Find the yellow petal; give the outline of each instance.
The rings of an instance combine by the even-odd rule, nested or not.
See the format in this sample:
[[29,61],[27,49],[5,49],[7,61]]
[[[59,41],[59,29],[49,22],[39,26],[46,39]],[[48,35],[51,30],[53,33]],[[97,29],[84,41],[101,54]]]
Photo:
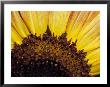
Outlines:
[[101,72],[100,71],[100,64],[98,64],[92,67],[91,68],[90,74],[91,73]]
[[47,12],[37,12],[37,18],[35,26],[36,30],[36,34],[37,36],[41,35],[42,37],[43,33],[47,32],[46,31],[48,22],[48,17],[49,13]]
[[83,29],[86,28],[87,24],[88,26],[89,24],[99,13],[99,11],[91,11],[84,24]]
[[[14,42],[11,37],[11,44],[14,44]],[[11,29],[15,29],[12,27],[11,25]]]
[[21,11],[20,13],[22,17],[29,29],[31,33],[35,35],[35,32],[37,36],[39,36],[43,34],[43,32],[44,34],[47,28],[48,20],[48,12],[45,12],[41,11],[43,12],[36,11],[38,12],[34,11]]
[[[99,35],[100,35],[100,23],[98,22],[94,27],[88,31],[88,33],[83,36],[82,39],[77,43],[77,47],[79,51],[80,49],[84,49],[86,51],[92,50],[98,47],[101,45],[99,43],[101,41],[99,40]],[[87,45],[90,45],[91,43],[94,43],[94,44],[92,44],[92,46],[91,47]],[[88,49],[87,47],[89,47]],[[95,43],[94,42],[95,42]],[[86,46],[87,46],[87,47]],[[85,49],[86,48],[86,49]],[[90,49],[91,48],[91,49]]]
[[16,42],[17,44],[21,44],[22,43],[22,39],[18,33],[17,33],[13,27],[11,27],[11,38],[13,42],[11,43]]
[[101,72],[96,72],[94,73],[89,73],[89,75],[93,76],[101,74],[99,73]]
[[11,38],[11,48],[15,47],[14,46],[14,42]]
[[92,66],[98,65],[96,64],[100,64],[100,60],[98,60],[94,62],[93,61]]
[[[86,19],[86,20],[89,14],[89,12],[84,11],[80,12],[80,13],[75,21],[75,22],[73,22],[74,20],[73,19],[71,23],[68,24],[72,26],[71,29],[69,29],[70,27],[67,27],[67,30],[68,32],[67,32],[67,40],[70,40],[72,38],[72,41],[75,42],[77,38],[78,34],[81,30],[85,22]],[[73,17],[74,17],[74,14]],[[68,30],[69,29],[69,30]],[[70,31],[69,31],[70,30]]]
[[14,46],[14,44],[11,44],[11,50]]
[[69,34],[71,32],[72,28],[75,23],[76,20],[80,13],[80,11],[73,11],[73,13],[72,11],[68,20],[66,32]]
[[89,43],[87,43],[89,44],[84,47],[83,48],[87,53],[89,51],[100,47],[100,36],[98,36],[94,39],[92,39],[94,40]]
[[31,33],[35,35],[35,24],[36,16],[36,12],[32,11],[34,12],[30,11],[20,11],[20,13],[24,21],[28,28]]
[[100,72],[100,48],[98,48],[94,50],[87,53],[86,59],[90,60],[88,62],[88,64],[92,64],[91,68],[90,75],[98,75]]
[[63,33],[65,32],[68,20],[70,13],[71,12],[63,11],[57,11],[53,12],[50,12],[49,17],[49,27],[53,35],[53,32],[55,36],[59,36]]
[[96,25],[100,20],[100,14],[96,15],[95,19],[94,17],[92,21],[87,21],[85,25],[81,31],[79,33],[77,39],[78,40],[77,43],[78,45],[79,43],[82,39],[82,37],[83,37]]
[[88,64],[93,64],[95,62],[100,61],[100,48],[98,48],[92,51],[87,53],[87,55],[85,59],[88,59],[88,61],[89,59]]
[[12,11],[11,16],[11,23],[14,28],[19,34],[22,38],[27,37],[25,36],[29,35],[29,31],[28,30],[21,17],[20,16],[19,12],[17,11]]

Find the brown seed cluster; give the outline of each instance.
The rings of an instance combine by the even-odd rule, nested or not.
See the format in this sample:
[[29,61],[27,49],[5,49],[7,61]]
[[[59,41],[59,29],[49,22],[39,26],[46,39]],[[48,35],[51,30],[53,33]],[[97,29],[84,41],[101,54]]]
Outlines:
[[78,42],[72,42],[72,45],[70,42],[72,41],[67,41],[66,37],[66,33],[63,34],[59,37],[58,38],[51,34],[51,33],[48,27],[47,30],[43,35],[42,37],[38,37],[35,35],[30,35],[26,38],[24,38],[23,43],[24,44],[19,45],[15,44],[15,45],[11,52],[12,56],[12,60],[11,69],[12,76],[60,76],[58,77],[63,76],[64,78],[64,76],[68,77],[69,76],[74,77],[85,76],[89,76],[90,68],[91,66],[86,63],[88,62],[83,59],[85,58],[87,53],[82,50],[78,51],[77,52],[76,43]]

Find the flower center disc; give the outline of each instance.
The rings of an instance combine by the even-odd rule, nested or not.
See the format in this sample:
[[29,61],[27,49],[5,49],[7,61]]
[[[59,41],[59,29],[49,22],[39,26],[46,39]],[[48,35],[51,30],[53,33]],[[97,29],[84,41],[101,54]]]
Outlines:
[[45,34],[43,34],[42,38],[41,36],[37,37],[36,35],[30,35],[26,38],[23,39],[23,43],[21,45],[17,45],[15,42],[15,45],[11,52],[11,60],[12,58],[11,65],[11,75],[14,76],[19,76],[24,77],[24,76],[28,77],[32,76],[31,77],[37,76],[38,78],[39,76],[46,77],[60,77],[85,76],[89,76],[90,69],[90,65],[89,65],[86,63],[88,62],[83,59],[85,58],[87,53],[82,50],[77,51],[76,44],[76,42],[72,42],[72,45],[70,42],[72,41],[67,41],[66,37],[66,33],[63,34],[59,37],[58,38],[51,34],[51,33],[48,27],[47,30]]

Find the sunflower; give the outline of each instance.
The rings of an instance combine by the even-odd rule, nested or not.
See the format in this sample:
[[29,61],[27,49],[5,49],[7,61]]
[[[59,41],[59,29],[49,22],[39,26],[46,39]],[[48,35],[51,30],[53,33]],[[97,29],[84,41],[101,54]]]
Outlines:
[[97,11],[12,11],[11,14],[11,76],[14,77],[88,77],[99,76],[100,74],[100,13]]

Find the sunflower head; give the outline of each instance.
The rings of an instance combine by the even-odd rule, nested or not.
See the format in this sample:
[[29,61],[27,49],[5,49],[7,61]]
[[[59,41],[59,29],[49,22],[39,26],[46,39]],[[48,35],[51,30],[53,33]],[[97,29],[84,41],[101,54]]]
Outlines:
[[33,77],[35,76],[40,77],[44,76],[49,77],[49,76],[58,77],[75,77],[92,76],[99,75],[100,73],[100,54],[100,47],[99,43],[100,37],[99,38],[100,33],[99,22],[99,12],[91,12],[87,11],[83,12],[76,11],[72,12],[68,11],[53,11],[49,12],[29,11],[23,11],[17,12],[19,11],[13,11],[11,14],[11,42],[12,47],[11,54],[11,75],[14,76],[25,77],[23,76],[29,77]]

